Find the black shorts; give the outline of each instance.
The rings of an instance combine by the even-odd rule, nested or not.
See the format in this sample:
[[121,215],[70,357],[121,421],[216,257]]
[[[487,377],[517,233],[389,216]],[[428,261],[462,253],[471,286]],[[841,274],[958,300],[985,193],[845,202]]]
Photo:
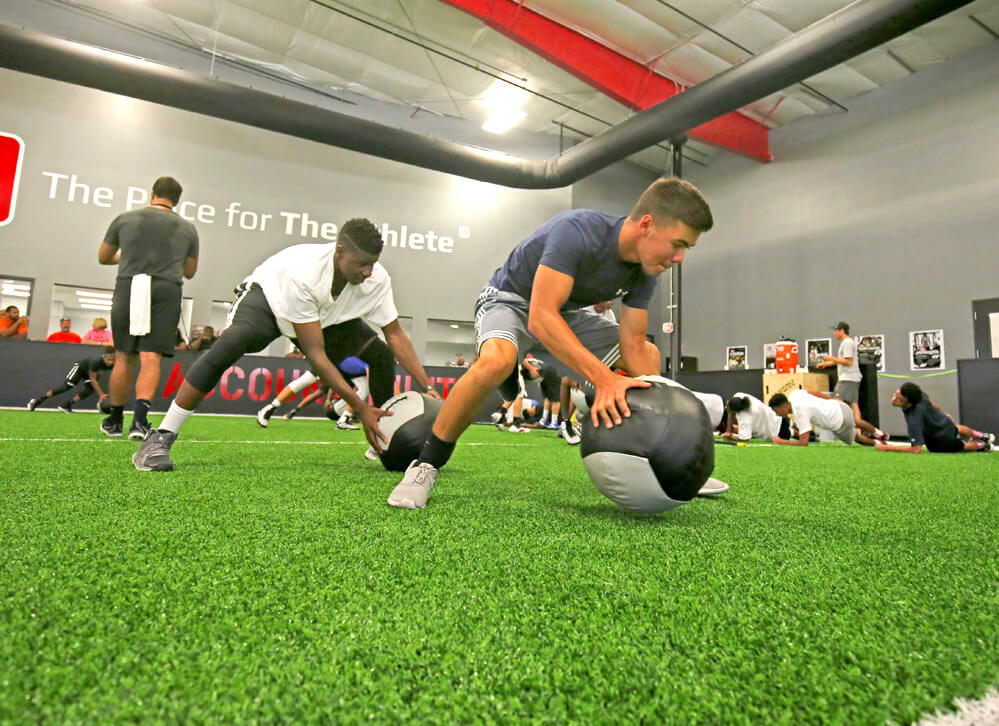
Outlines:
[[151,285],[151,302],[150,333],[143,336],[133,336],[129,334],[130,312],[130,296],[131,278],[117,279],[114,291],[111,315],[111,324],[115,350],[129,354],[148,352],[171,355],[174,348],[181,310],[182,286],[172,281],[153,278]]
[[541,377],[540,385],[544,399],[554,402],[560,401],[561,385],[561,376],[550,370],[546,370]]
[[957,434],[955,428],[954,436],[948,436],[944,435],[931,438],[925,438],[925,443],[928,450],[933,453],[958,453],[964,451],[964,442]]

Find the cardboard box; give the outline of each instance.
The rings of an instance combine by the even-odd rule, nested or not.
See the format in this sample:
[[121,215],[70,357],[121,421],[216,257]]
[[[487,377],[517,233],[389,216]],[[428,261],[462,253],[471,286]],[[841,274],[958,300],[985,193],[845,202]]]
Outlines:
[[764,373],[763,378],[763,402],[768,403],[771,397],[777,393],[787,393],[793,390],[802,389],[825,392],[829,392],[829,378],[825,373],[795,372],[787,374],[776,374]]

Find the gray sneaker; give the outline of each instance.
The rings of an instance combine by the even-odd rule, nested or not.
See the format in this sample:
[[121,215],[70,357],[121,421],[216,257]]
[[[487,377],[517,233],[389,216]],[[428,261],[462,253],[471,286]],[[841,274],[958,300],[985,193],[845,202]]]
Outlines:
[[389,505],[402,508],[421,509],[425,507],[430,493],[434,487],[439,473],[437,469],[428,463],[420,462],[414,460],[407,469],[401,482],[395,487],[387,501]]
[[176,440],[176,433],[154,429],[150,430],[132,458],[133,464],[138,471],[172,471],[175,467],[169,457],[169,452],[172,445]]

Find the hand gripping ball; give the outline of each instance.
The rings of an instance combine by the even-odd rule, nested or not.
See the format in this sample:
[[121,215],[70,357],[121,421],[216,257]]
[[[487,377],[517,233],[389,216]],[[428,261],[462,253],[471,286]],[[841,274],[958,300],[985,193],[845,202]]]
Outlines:
[[392,416],[382,417],[379,421],[379,428],[389,441],[379,458],[386,470],[404,472],[411,462],[419,456],[430,433],[434,422],[443,402],[424,393],[409,391],[390,398],[381,408],[393,412]]
[[653,385],[646,389],[631,388],[626,394],[631,416],[611,429],[594,427],[587,415],[582,431],[581,454],[586,471],[595,487],[604,495],[625,509],[640,513],[653,514],[675,508],[691,500],[707,481],[714,468],[714,438],[708,414],[696,396],[681,385],[658,376],[642,376]]

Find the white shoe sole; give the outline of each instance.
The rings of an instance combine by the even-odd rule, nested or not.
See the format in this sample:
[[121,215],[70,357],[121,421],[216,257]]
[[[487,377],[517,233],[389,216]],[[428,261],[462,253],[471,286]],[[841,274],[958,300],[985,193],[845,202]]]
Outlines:
[[729,485],[715,478],[709,478],[707,481],[698,492],[696,496],[706,497],[719,495],[729,490]]
[[411,509],[413,510],[420,509],[412,499],[397,499],[390,496],[387,500],[388,504],[394,507]]
[[132,455],[132,460],[134,468],[139,471],[174,471],[173,463],[170,464],[169,468],[163,469],[153,469],[152,467],[144,466],[140,465],[136,460],[138,453]]

